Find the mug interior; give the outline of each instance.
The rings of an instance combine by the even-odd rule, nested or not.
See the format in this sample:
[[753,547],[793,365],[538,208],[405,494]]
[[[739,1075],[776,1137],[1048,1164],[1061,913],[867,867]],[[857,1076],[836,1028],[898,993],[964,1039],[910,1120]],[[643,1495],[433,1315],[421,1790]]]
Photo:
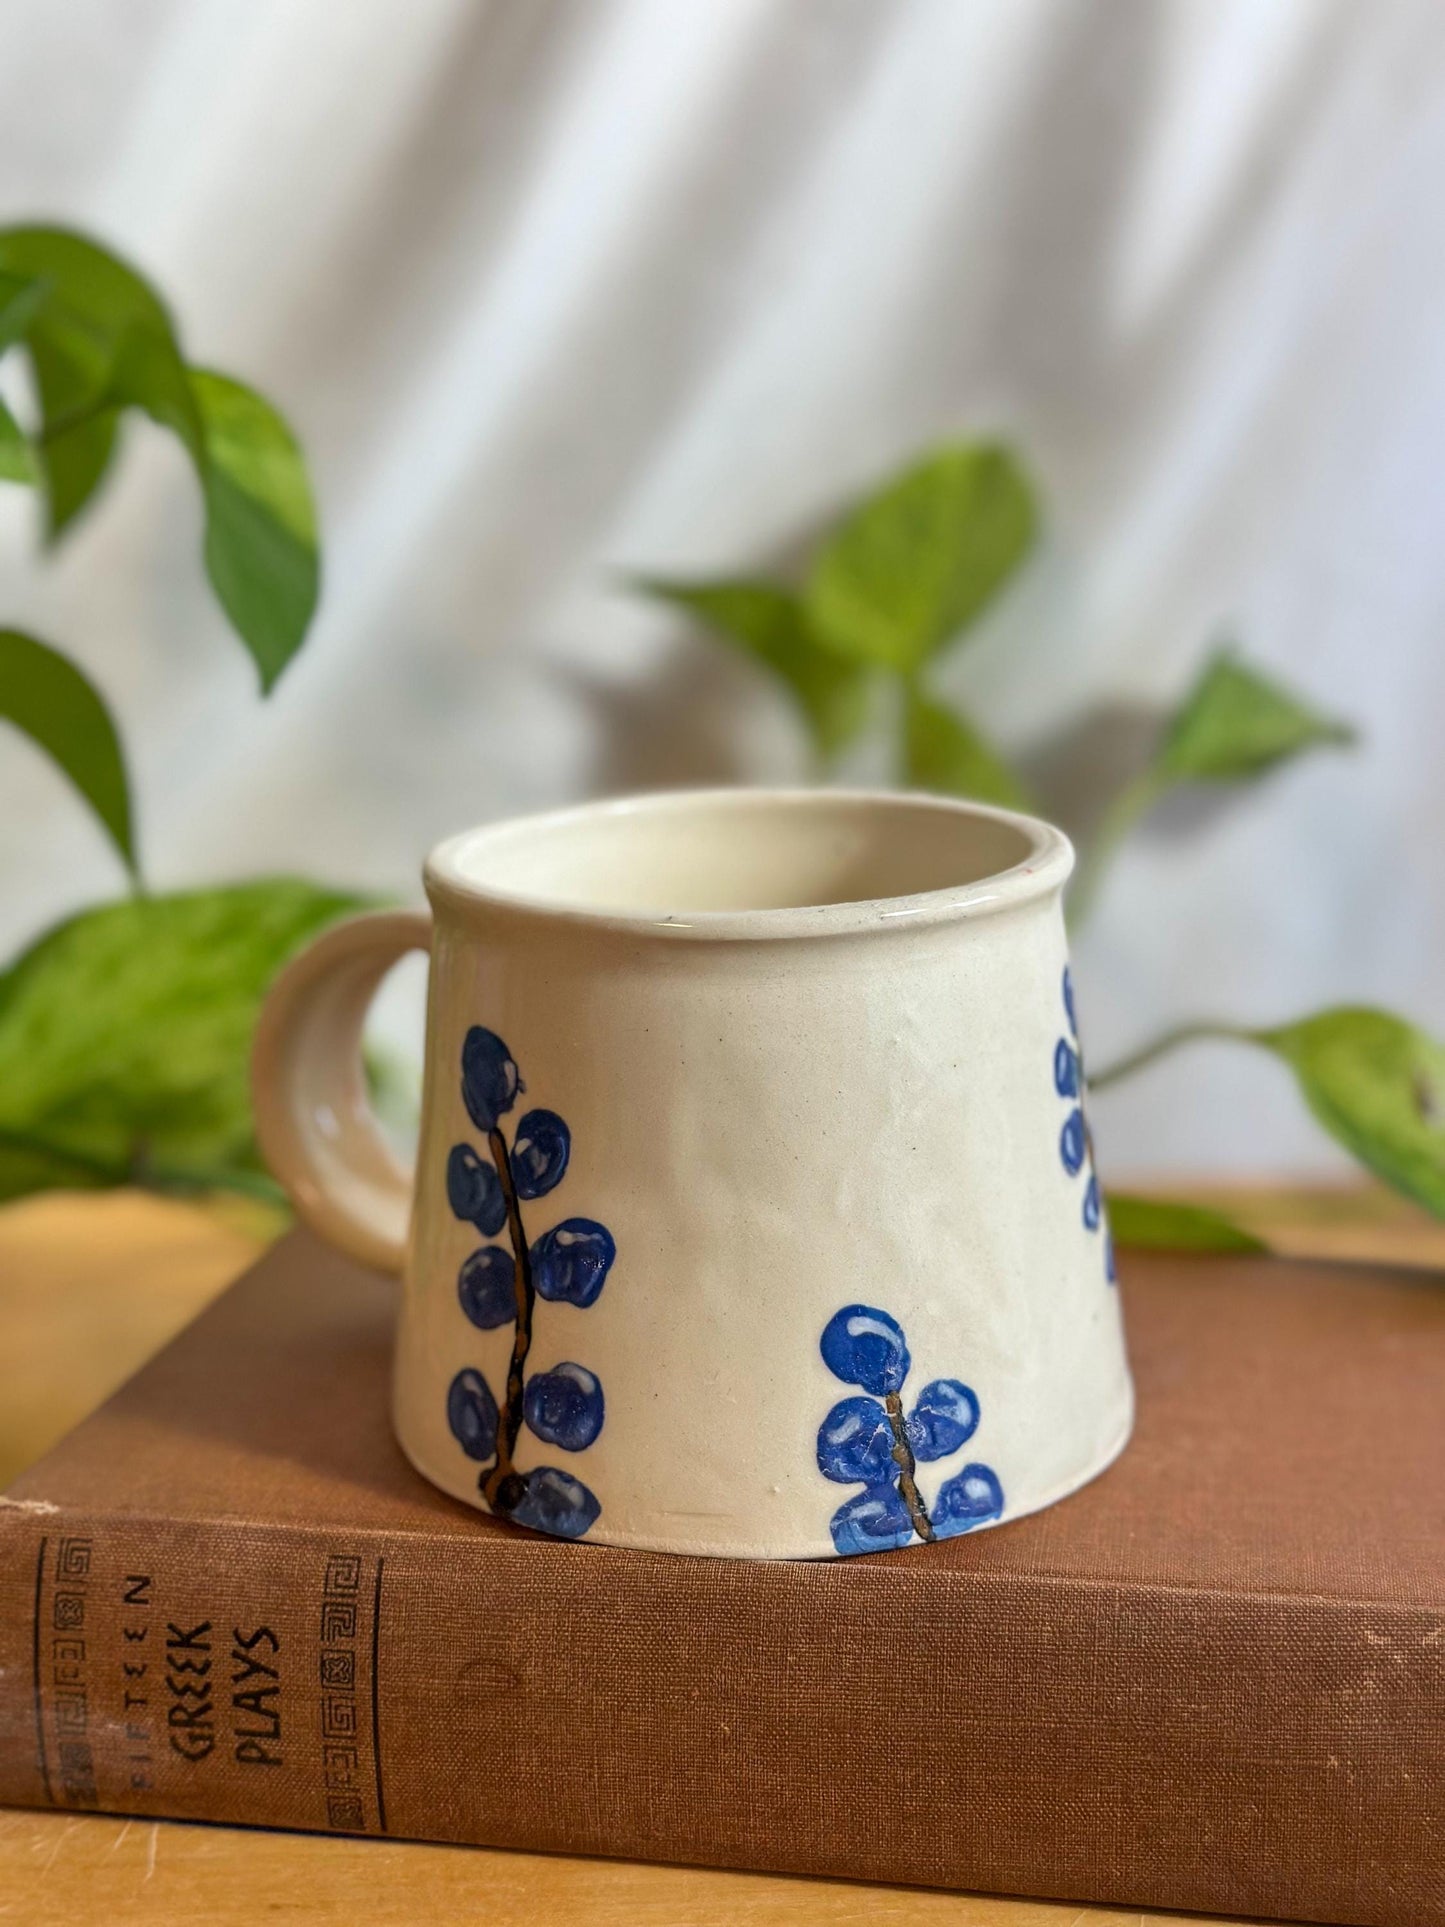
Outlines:
[[541,906],[645,919],[814,910],[964,892],[1011,875],[1040,885],[1066,874],[1072,856],[1063,835],[1037,820],[948,799],[903,793],[811,790],[779,791],[742,790],[663,793],[522,818],[465,834],[440,847],[429,866],[429,879],[470,892]]

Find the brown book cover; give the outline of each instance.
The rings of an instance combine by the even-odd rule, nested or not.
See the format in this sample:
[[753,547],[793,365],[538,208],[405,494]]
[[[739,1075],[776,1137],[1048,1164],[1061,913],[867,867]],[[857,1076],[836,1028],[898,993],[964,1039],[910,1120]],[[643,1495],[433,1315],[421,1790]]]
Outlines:
[[239,1283],[0,1501],[0,1799],[13,1803],[246,1822],[1348,1923],[1445,1922],[1445,1290],[1439,1280],[1361,1267],[1133,1257],[1123,1285],[1140,1401],[1136,1440],[1103,1479],[1042,1515],[933,1546],[836,1562],[720,1562],[550,1541],[484,1518],[432,1491],[403,1461],[386,1424],[392,1286],[296,1234]]

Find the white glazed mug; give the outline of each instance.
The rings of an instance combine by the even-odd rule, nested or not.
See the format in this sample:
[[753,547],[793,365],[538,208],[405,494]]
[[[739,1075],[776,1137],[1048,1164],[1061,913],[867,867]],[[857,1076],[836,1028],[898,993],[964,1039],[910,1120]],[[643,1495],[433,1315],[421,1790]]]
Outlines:
[[[375,914],[332,928],[285,970],[269,997],[257,1035],[253,1077],[260,1145],[303,1220],[357,1258],[405,1273],[393,1384],[396,1433],[414,1467],[454,1497],[555,1535],[687,1553],[773,1557],[848,1554],[929,1541],[1023,1515],[1070,1493],[1109,1464],[1128,1438],[1133,1406],[1109,1241],[1086,1122],[1060,898],[1073,855],[1060,831],[1025,816],[918,794],[738,790],[650,795],[500,823],[443,842],[425,867],[432,914]],[[366,1105],[360,1029],[377,982],[411,948],[431,951],[423,1113],[414,1185],[386,1146]]]

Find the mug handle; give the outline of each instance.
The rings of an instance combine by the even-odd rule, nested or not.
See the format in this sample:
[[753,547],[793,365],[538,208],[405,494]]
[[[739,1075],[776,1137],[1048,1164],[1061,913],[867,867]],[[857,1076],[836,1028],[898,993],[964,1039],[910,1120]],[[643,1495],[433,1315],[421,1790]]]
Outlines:
[[384,1139],[368,1098],[361,1054],[363,1021],[382,977],[408,951],[431,949],[432,921],[425,912],[381,912],[354,917],[330,928],[287,964],[270,988],[259,1018],[252,1049],[251,1080],[256,1133],[265,1162],[286,1190],[300,1218],[324,1238],[367,1265],[399,1273],[404,1267],[414,1180]]

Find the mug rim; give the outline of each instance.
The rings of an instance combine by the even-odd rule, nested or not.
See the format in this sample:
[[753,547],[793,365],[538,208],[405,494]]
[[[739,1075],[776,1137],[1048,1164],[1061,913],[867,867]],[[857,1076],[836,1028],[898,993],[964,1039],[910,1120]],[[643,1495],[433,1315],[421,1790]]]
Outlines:
[[[1061,890],[1074,867],[1074,847],[1063,831],[1039,817],[993,805],[919,790],[862,787],[733,785],[637,792],[502,818],[451,835],[434,846],[424,865],[423,882],[432,907],[464,912],[470,910],[591,930],[684,941],[799,939],[899,930],[994,915]],[[509,890],[480,882],[465,873],[461,860],[479,845],[531,830],[547,830],[606,817],[634,817],[711,805],[740,809],[813,809],[831,802],[884,810],[907,807],[1002,823],[1022,833],[1029,847],[1020,862],[970,882],[915,893],[813,905],[668,913],[600,907]]]

